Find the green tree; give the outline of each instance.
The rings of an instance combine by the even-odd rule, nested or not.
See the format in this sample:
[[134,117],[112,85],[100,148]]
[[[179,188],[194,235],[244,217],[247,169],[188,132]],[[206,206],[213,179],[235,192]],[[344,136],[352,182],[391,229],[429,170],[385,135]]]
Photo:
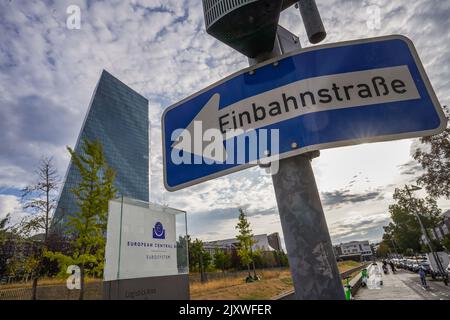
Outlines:
[[80,300],[84,299],[85,279],[85,275],[88,274],[96,276],[102,276],[104,265],[105,244],[106,240],[105,237],[107,221],[108,203],[116,194],[116,189],[114,185],[115,174],[114,170],[107,165],[104,155],[102,146],[98,141],[83,140],[82,150],[80,154],[75,153],[70,147],[67,148],[72,157],[72,161],[81,176],[81,181],[76,187],[71,190],[76,200],[79,210],[73,213],[68,219],[65,232],[72,240],[71,245],[74,252],[70,256],[60,252],[48,252],[47,256],[58,261],[63,274],[69,265],[78,265],[80,268]]
[[213,271],[214,267],[212,264],[213,258],[213,257],[208,251],[204,250],[202,256],[202,261],[203,261],[205,273],[207,271]]
[[22,224],[20,223],[6,227],[1,225],[9,220],[9,214],[7,218],[0,221],[0,234],[2,229],[8,230],[3,241],[9,241],[13,247],[11,251],[7,255],[1,250],[3,243],[0,243],[0,255],[2,264],[6,261],[6,265],[0,266],[0,274],[4,271],[10,275],[15,276],[23,276],[23,280],[28,280],[30,275],[33,281],[32,292],[32,300],[36,300],[37,277],[35,276],[38,274],[42,264],[41,243],[36,241],[31,238],[24,237],[25,232],[22,229]]
[[11,227],[9,226],[8,226],[10,222],[10,213],[8,213],[4,218],[0,219],[0,241],[4,241],[8,236],[8,231],[9,231]]
[[384,241],[382,241],[379,246],[376,252],[376,256],[379,258],[384,258],[388,256],[388,255],[391,251],[389,245]]
[[9,250],[3,250],[7,248],[6,242],[11,241],[17,244],[15,232],[16,226],[10,225],[11,219],[11,215],[9,212],[4,218],[0,219],[0,275],[5,274],[16,275],[18,271],[20,266],[18,256]]
[[[417,183],[425,187],[427,191],[434,198],[443,197],[450,199],[450,126],[447,126],[446,130],[437,135],[423,137],[419,140],[425,145],[426,150],[420,149],[416,150],[413,156],[421,165],[425,172],[418,178]],[[450,118],[450,108],[444,105],[444,110],[447,118]]]
[[269,251],[256,250],[254,253],[254,258],[255,266],[258,268],[269,268],[278,266],[278,264],[276,260],[273,252]]
[[211,255],[207,252],[205,250],[203,246],[203,242],[199,239],[195,239],[192,243],[190,247],[190,253],[192,269],[195,270],[197,266],[200,273],[201,278],[201,282],[206,282],[207,280],[206,271],[212,259]]
[[278,255],[281,267],[289,267],[289,263],[287,255],[283,250],[279,251],[278,250]]
[[216,268],[222,270],[222,272],[226,272],[224,271],[231,267],[231,255],[230,253],[220,249],[217,249],[214,254],[213,261],[214,259],[214,264]]
[[[247,219],[244,210],[241,208],[239,208],[239,212],[240,212],[237,225],[235,227],[239,232],[236,238],[239,242],[239,246],[237,252],[243,266],[246,266],[248,270],[248,277],[251,277],[250,264],[254,263],[253,257],[252,246],[256,243],[253,239],[252,231],[250,228],[250,224]],[[256,279],[256,272],[254,269],[255,277]]]
[[405,251],[405,255],[411,257],[415,255],[415,253],[414,249],[410,248],[407,248]]
[[278,250],[280,251],[273,251],[273,255],[275,260],[278,267],[289,267],[288,260],[286,253],[282,250]]
[[396,188],[393,197],[396,202],[388,207],[392,221],[385,228],[383,239],[386,246],[392,249],[391,240],[395,243],[399,252],[405,253],[406,249],[411,249],[415,252],[421,252],[421,238],[422,234],[420,226],[415,214],[416,212],[420,217],[422,222],[426,228],[433,228],[439,225],[442,220],[441,211],[438,207],[435,199],[431,197],[421,198],[410,197],[406,188]]

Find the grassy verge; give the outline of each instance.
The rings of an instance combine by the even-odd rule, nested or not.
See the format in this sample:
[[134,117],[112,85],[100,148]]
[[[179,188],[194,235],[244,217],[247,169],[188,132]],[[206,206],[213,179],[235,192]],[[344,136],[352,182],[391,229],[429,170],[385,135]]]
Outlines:
[[[191,300],[217,300],[221,299],[226,300],[251,300],[258,299],[262,300],[269,299],[277,295],[293,290],[293,285],[289,268],[282,270],[257,270],[257,274],[263,279],[252,283],[245,283],[245,276],[239,277],[232,277],[220,279],[213,279],[203,284],[199,282],[191,282],[190,287]],[[44,278],[39,280],[38,285],[43,286],[61,285],[65,286],[67,280],[58,278]],[[338,266],[341,273],[361,265],[360,263],[349,261],[339,262]],[[30,281],[26,283],[18,283],[7,285],[1,285],[0,290],[4,290],[20,288],[31,288],[32,282]],[[102,281],[101,279],[87,278],[86,283]],[[358,273],[360,272],[355,272],[352,277]]]
[[272,270],[268,271],[257,271],[258,275],[260,275],[262,280],[251,283],[245,283],[244,278],[222,279],[212,280],[204,284],[198,283],[194,283],[190,285],[191,300],[216,300],[220,299],[229,300],[240,300],[247,299],[251,300],[260,299],[269,299],[276,295],[289,290],[292,286],[292,282],[289,270],[276,271]]
[[[194,283],[190,285],[191,300],[217,300],[221,299],[226,300],[260,299],[262,300],[269,299],[277,295],[293,290],[293,285],[290,271],[286,269],[282,271],[259,271],[258,274],[262,275],[262,280],[251,283],[245,283],[244,279],[240,278],[224,279],[212,280],[204,284],[198,283]],[[352,261],[338,262],[339,272],[344,272],[361,265],[360,263]],[[355,272],[352,277],[360,272]]]
[[[38,280],[38,286],[43,286],[62,285],[66,286],[66,279],[56,278],[43,278]],[[14,283],[12,284],[0,285],[0,290],[4,290],[22,288],[31,288],[32,286],[32,280],[27,282]],[[85,281],[87,283],[95,282],[99,282],[103,280],[95,278],[86,278]]]
[[340,261],[342,262],[338,262],[338,267],[340,271],[340,272],[344,272],[356,267],[361,266],[362,264],[358,262],[352,261]]

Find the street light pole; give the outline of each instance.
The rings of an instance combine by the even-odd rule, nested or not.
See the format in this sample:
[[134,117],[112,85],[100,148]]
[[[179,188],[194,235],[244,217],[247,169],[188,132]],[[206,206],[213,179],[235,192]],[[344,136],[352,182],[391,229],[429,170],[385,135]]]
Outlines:
[[[448,285],[448,281],[447,277],[446,272],[444,269],[438,256],[434,250],[426,229],[423,224],[419,214],[418,214],[417,210],[414,209],[412,210],[416,217],[419,223],[421,230],[422,233],[429,248],[430,252],[435,260],[439,270],[443,278],[443,282],[447,285]],[[411,196],[411,191],[421,190],[421,188],[413,185],[411,189],[410,190],[406,184],[405,187],[411,202],[413,201],[412,194]]]
[[391,239],[391,243],[392,243],[396,254],[396,258],[398,258],[399,255],[394,241],[391,237],[390,241]]

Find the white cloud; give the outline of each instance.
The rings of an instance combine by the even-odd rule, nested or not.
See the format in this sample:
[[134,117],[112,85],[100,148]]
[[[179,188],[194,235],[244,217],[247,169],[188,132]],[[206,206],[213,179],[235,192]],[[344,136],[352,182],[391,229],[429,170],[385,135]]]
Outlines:
[[4,195],[0,194],[0,220],[4,218],[10,213],[10,220],[9,224],[12,225],[19,223],[27,214],[23,211],[21,205],[20,200],[18,197],[11,195]]

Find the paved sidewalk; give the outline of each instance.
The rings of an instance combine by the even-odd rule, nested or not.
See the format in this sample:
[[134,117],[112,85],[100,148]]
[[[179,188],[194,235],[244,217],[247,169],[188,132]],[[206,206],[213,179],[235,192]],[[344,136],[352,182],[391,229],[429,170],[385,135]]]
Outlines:
[[[377,266],[372,266],[368,269],[369,279],[368,286],[359,289],[354,300],[450,300],[450,286],[445,286],[442,281],[437,281],[427,277],[428,288],[421,286],[419,274],[399,269],[395,274],[390,273],[386,275],[381,271],[381,265]],[[375,280],[383,280],[383,285],[379,285],[379,281]]]
[[[380,286],[373,286],[363,287],[359,289],[355,297],[355,300],[422,300],[422,296],[421,296],[402,281],[401,277],[399,275],[403,272],[399,270],[396,274],[388,273],[387,275],[382,272],[381,279],[384,283]],[[369,276],[369,281],[371,280]],[[369,273],[370,275],[370,268]]]

